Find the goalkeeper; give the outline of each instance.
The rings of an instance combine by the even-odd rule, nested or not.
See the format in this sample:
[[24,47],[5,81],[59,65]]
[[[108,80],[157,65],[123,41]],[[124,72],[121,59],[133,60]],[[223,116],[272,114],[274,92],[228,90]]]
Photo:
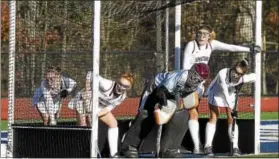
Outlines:
[[216,125],[217,119],[219,115],[219,108],[221,107],[226,108],[227,117],[228,123],[228,132],[231,142],[233,142],[233,150],[232,155],[239,156],[240,154],[238,146],[238,127],[236,123],[235,126],[234,141],[232,141],[232,123],[233,119],[232,114],[237,115],[231,112],[235,106],[236,100],[236,90],[240,91],[239,90],[241,85],[244,83],[255,82],[255,73],[246,74],[248,70],[248,62],[245,58],[235,64],[235,66],[231,68],[225,68],[221,69],[215,78],[211,83],[207,91],[210,111],[210,117],[208,122],[206,126],[206,132],[205,153],[210,156],[214,156],[212,149],[212,143],[216,129]]
[[[166,123],[163,134],[162,135],[161,148],[159,156],[162,157],[184,157],[179,151],[182,139],[183,139],[187,130],[187,126],[188,116],[186,109],[177,107],[176,104],[175,96],[179,94],[182,97],[190,97],[190,100],[188,101],[189,105],[184,105],[188,110],[191,106],[195,106],[195,104],[198,99],[198,95],[193,95],[192,92],[194,92],[199,84],[207,78],[209,74],[209,70],[208,65],[200,63],[202,64],[195,64],[189,71],[181,70],[172,72],[162,73],[157,74],[154,81],[143,93],[141,98],[139,111],[132,125],[126,134],[125,138],[122,144],[121,149],[122,154],[126,157],[138,157],[138,150],[141,143],[144,139],[149,133],[154,126],[156,121],[157,124],[161,122]],[[154,116],[154,110],[158,112],[156,109],[156,104],[164,112],[161,119]]]
[[33,97],[33,106],[37,107],[38,110],[42,118],[44,125],[56,125],[58,121],[55,121],[59,118],[59,114],[62,106],[61,101],[62,98],[66,98],[69,94],[73,95],[75,93],[76,83],[73,79],[61,75],[61,69],[58,67],[50,66],[47,70],[45,77],[41,84],[41,87],[36,89],[36,91]]
[[[128,73],[124,73],[117,81],[113,81],[99,76],[99,107],[97,108],[99,119],[105,123],[109,127],[108,132],[108,139],[110,151],[110,157],[119,157],[118,152],[118,136],[119,132],[118,128],[117,121],[111,111],[125,100],[127,96],[127,91],[130,90],[134,82],[133,74]],[[86,79],[85,88],[78,93],[71,101],[69,104],[69,108],[76,109],[78,116],[78,122],[79,126],[91,126],[92,100],[91,102],[92,94],[92,88],[93,78],[92,73],[90,70],[87,74]]]

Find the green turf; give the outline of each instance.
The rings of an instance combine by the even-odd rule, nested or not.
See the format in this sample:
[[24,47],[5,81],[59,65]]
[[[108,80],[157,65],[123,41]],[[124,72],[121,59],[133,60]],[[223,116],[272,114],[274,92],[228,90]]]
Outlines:
[[[278,112],[261,112],[261,120],[276,120],[276,119],[278,120],[279,119]],[[238,119],[252,119],[254,118],[254,114],[251,112],[247,112],[243,113],[239,112],[238,115]],[[219,118],[222,119],[226,118],[226,113],[220,113]],[[210,116],[207,114],[200,114],[200,116],[198,117],[203,118],[207,118]]]
[[279,117],[279,112],[262,112],[261,115],[261,120],[266,120],[277,119],[278,121]]
[[279,154],[277,153],[273,153],[271,154],[266,154],[252,155],[244,155],[240,157],[242,158],[279,158]]
[[1,132],[3,130],[7,130],[7,121],[5,120],[1,120]]

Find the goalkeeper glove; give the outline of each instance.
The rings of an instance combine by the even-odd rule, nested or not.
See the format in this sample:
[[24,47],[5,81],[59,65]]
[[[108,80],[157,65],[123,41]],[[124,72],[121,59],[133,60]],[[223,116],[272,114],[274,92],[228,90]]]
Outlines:
[[261,51],[261,47],[257,45],[253,44],[250,46],[250,52],[255,54],[256,53],[260,53]]
[[168,91],[166,87],[162,86],[163,87],[157,88],[156,92],[156,96],[158,100],[160,106],[166,106],[167,104],[167,98],[166,93],[167,95]]
[[234,109],[231,113],[231,114],[233,118],[237,118],[238,116],[238,112],[235,110]]
[[68,91],[65,89],[61,91],[60,94],[61,99],[62,98],[66,98],[68,95]]

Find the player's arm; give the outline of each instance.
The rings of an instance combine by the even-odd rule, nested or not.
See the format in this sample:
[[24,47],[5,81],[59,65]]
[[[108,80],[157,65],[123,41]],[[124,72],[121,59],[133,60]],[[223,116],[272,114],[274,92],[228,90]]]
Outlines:
[[76,86],[77,85],[76,81],[70,78],[68,78],[69,84],[67,90],[68,92],[72,92]]
[[218,76],[218,78],[220,85],[222,90],[221,90],[223,93],[225,97],[225,99],[227,103],[230,108],[233,108],[233,104],[232,100],[229,95],[228,86],[225,80],[226,78],[226,71],[224,69],[222,70],[218,73],[219,78]]
[[212,50],[227,51],[232,52],[250,52],[250,48],[248,47],[241,46],[229,44],[224,43],[216,40],[212,40],[211,42],[212,48]]
[[256,78],[256,74],[254,73],[248,73],[250,74],[246,74],[242,76],[242,83],[251,83],[255,82]]
[[60,95],[61,98],[65,98],[69,95],[68,94],[72,92],[76,86],[76,81],[73,80],[73,79],[66,77],[61,77],[63,78],[65,83],[66,83],[66,87],[68,88],[61,90]]
[[93,72],[89,71],[86,76],[85,87],[85,92],[89,92],[87,91],[91,90],[91,81],[93,80],[92,73]]
[[191,70],[190,69],[194,63],[195,62],[193,57],[193,53],[192,53],[194,49],[194,43],[195,42],[191,41],[186,45],[186,47],[184,51],[183,65],[183,69],[187,70]]
[[88,106],[90,102],[90,98],[91,92],[90,93],[91,89],[91,82],[93,78],[92,76],[92,72],[90,71],[89,71],[86,76],[86,78],[84,90],[82,97],[84,105]]

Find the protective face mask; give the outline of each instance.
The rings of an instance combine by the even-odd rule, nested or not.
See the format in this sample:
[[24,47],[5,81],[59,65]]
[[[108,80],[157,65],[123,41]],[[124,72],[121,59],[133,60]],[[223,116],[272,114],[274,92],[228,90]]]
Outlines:
[[240,78],[242,77],[242,75],[238,73],[237,72],[235,69],[232,69],[230,73],[231,84],[232,83],[238,83]]

